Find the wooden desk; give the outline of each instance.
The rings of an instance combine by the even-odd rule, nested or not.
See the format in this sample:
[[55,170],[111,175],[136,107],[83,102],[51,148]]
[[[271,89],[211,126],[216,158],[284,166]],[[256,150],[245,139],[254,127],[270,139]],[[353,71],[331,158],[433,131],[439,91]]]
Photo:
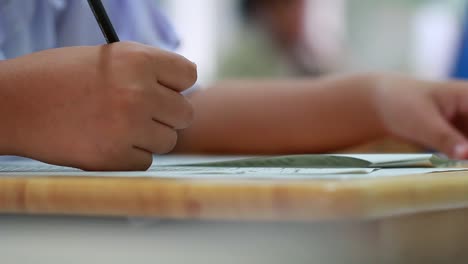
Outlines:
[[346,180],[241,180],[183,180],[142,178],[37,177],[0,177],[0,212],[26,214],[55,214],[109,216],[146,216],[176,219],[297,221],[313,222],[317,221],[371,219],[399,215],[468,207],[468,172],[450,172],[374,179]]
[[[310,263],[314,260],[323,263],[464,263],[468,260],[468,183],[468,172],[454,172],[357,181],[318,180],[308,181],[287,181],[180,180],[105,178],[0,178],[0,212],[23,215],[0,217],[0,235],[0,250],[0,254],[6,259],[16,260],[15,263],[29,263],[20,247],[27,245],[43,249],[32,251],[35,263],[63,263],[63,259],[73,258],[75,263],[95,263],[107,259],[114,263],[130,263],[132,259],[156,260],[161,257],[171,263],[183,263],[190,259],[192,263],[208,263],[212,261],[219,263],[283,263]],[[149,216],[170,219],[185,219],[181,222],[170,221],[168,225],[130,228],[123,219],[28,217],[24,214],[56,214],[110,216]],[[52,253],[51,248],[63,246],[61,253]],[[68,238],[73,248],[64,247]],[[153,251],[146,243],[157,246]],[[158,231],[166,234],[159,238]],[[176,253],[183,247],[183,254]],[[173,246],[169,249],[166,241]]]

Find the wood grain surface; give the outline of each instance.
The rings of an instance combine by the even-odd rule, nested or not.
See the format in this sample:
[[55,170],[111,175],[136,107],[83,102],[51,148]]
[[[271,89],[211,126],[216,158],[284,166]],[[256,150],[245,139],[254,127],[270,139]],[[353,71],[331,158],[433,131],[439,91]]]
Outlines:
[[245,220],[291,221],[311,221],[369,219],[398,215],[468,207],[468,172],[451,172],[360,180],[276,180],[184,180],[149,178],[123,178],[73,177],[0,177],[0,213],[40,214],[107,216],[146,216],[176,219]]

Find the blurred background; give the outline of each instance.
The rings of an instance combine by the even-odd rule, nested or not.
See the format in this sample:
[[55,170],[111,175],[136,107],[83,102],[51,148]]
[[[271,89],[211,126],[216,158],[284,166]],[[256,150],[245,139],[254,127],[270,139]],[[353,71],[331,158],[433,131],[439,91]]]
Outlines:
[[[158,2],[172,22],[182,41],[179,52],[198,64],[199,81],[202,85],[224,78],[255,78],[312,77],[335,73],[374,71],[402,72],[425,79],[440,80],[455,76],[468,76],[468,68],[460,58],[468,55],[461,52],[468,0],[195,0],[151,0]],[[427,213],[378,220],[320,223],[220,223],[191,221],[183,222],[146,219],[107,218],[103,219],[68,217],[40,217],[0,216],[0,254],[4,263],[84,263],[188,263],[242,263],[311,263],[311,256],[320,263],[357,263],[467,263],[460,259],[466,251],[468,209]],[[353,152],[405,152],[398,146],[396,151],[387,144],[381,144],[378,148],[354,149]],[[408,203],[418,202],[418,195],[413,193]],[[389,197],[400,199],[393,193],[387,189]],[[20,185],[21,190],[32,187]],[[329,192],[336,192],[331,184]]]
[[277,77],[294,76],[315,76],[332,73],[371,71],[384,71],[405,72],[417,77],[436,80],[447,78],[453,72],[460,44],[465,6],[464,0],[258,0],[196,0],[154,0],[159,2],[174,25],[182,40],[182,44],[179,51],[197,63],[199,67],[200,83],[207,83],[223,78]]

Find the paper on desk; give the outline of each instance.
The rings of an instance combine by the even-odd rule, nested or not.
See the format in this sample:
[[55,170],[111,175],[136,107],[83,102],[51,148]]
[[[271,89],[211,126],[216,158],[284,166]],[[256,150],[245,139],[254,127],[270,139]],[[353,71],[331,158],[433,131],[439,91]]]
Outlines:
[[465,170],[459,168],[455,169],[443,168],[415,168],[393,169],[351,168],[285,168],[235,167],[204,167],[174,166],[174,164],[187,164],[192,163],[196,160],[200,161],[215,160],[234,160],[240,157],[216,157],[210,158],[197,156],[193,157],[189,156],[169,156],[167,157],[156,157],[154,164],[147,172],[84,172],[80,170],[66,167],[55,166],[35,161],[23,159],[15,161],[0,161],[0,176],[25,176],[29,177],[38,176],[64,176],[87,177],[148,177],[182,179],[270,179],[276,180],[281,179],[287,180],[330,179],[341,180],[373,178],[397,176],[413,174],[420,174],[433,172]]
[[239,178],[248,179],[271,178],[303,178],[326,177],[333,175],[345,174],[349,175],[358,174],[367,174],[375,170],[370,168],[343,168],[333,169],[325,168],[321,169],[315,168],[251,168],[245,167],[241,168],[231,167],[192,167],[176,166],[158,165],[156,162],[148,171],[142,172],[85,172],[77,169],[65,167],[55,166],[35,161],[29,160],[18,162],[0,162],[0,176],[56,176],[121,177],[148,177],[171,178]]
[[209,167],[264,167],[301,168],[407,168],[414,167],[418,168],[431,167],[449,167],[458,163],[458,161],[450,160],[441,156],[432,154],[363,154],[359,155],[329,154],[305,154],[301,155],[266,156],[231,159],[231,158],[222,160],[202,160],[190,162],[178,163],[175,165],[198,167],[202,166]]

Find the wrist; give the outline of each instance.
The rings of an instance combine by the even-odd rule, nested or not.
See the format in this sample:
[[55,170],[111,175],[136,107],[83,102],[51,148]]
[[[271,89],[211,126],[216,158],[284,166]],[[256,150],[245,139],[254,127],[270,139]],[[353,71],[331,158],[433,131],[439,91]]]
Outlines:
[[373,114],[372,116],[374,120],[374,127],[375,133],[377,138],[382,138],[390,136],[394,136],[388,128],[383,117],[382,110],[382,106],[385,102],[387,87],[391,87],[393,85],[389,84],[392,78],[389,75],[381,73],[366,73],[359,76],[360,82],[360,86],[364,93],[366,98],[368,111]]
[[380,138],[396,136],[393,126],[393,124],[389,124],[388,120],[389,110],[393,108],[391,105],[396,104],[394,95],[396,89],[403,87],[402,84],[406,78],[398,74],[386,73],[370,73],[363,76],[363,82],[368,92],[370,104],[370,111],[375,113],[377,132]]

